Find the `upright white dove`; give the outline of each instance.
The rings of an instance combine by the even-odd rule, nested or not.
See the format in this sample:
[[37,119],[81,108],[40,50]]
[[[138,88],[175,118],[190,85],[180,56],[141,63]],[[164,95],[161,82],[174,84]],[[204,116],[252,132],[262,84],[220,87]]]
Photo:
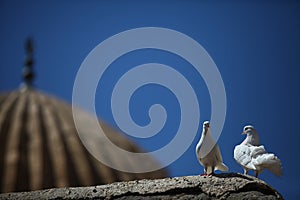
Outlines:
[[223,163],[221,154],[219,148],[217,144],[214,140],[211,134],[210,129],[210,125],[209,121],[205,121],[203,124],[203,129],[201,137],[196,147],[196,154],[198,159],[200,163],[204,168],[204,174],[202,175],[209,175],[213,174],[215,170],[226,171],[228,171],[228,167]]
[[259,174],[265,169],[267,169],[277,176],[283,175],[282,174],[282,167],[280,159],[272,153],[268,153],[265,149],[263,145],[260,145],[258,134],[256,130],[253,126],[248,125],[244,127],[242,135],[243,134],[247,134],[246,138],[241,144],[236,146],[234,150],[234,157],[237,162],[242,166],[244,170],[244,174],[248,174],[249,169],[250,170],[254,170],[255,171],[255,175],[257,178]]

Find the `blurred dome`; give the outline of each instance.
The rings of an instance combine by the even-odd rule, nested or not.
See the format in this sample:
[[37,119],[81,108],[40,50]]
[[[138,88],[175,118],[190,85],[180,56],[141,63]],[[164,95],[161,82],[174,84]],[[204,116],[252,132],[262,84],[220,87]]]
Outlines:
[[[147,178],[151,179],[167,177],[167,172],[163,169],[146,173],[128,173],[119,171],[106,166],[94,158],[86,149],[79,138],[73,119],[72,108],[68,103],[34,89],[32,82],[34,78],[33,65],[33,50],[31,41],[29,39],[26,44],[27,55],[23,72],[24,86],[20,89],[6,93],[0,94],[0,192],[25,191],[42,189],[55,187],[86,186],[104,184],[120,181],[125,181]],[[108,157],[115,164],[121,166],[125,166],[131,169],[139,168],[150,165],[155,166],[159,169],[159,165],[152,157],[148,156],[143,157],[138,164],[129,157],[123,157],[113,152],[108,142],[98,137],[93,143],[93,148],[98,152]],[[100,120],[101,126],[110,141],[121,148],[133,152],[143,152],[140,148],[121,134],[112,129],[109,125]],[[78,122],[82,125],[80,129],[80,135],[88,134],[92,133],[97,135],[97,133],[89,124],[94,118],[84,111],[76,109],[76,114],[80,118]]]
[[[121,172],[110,168],[96,160],[84,147],[79,138],[73,121],[72,110],[71,106],[63,101],[45,94],[36,90],[28,89],[14,91],[0,95],[0,191],[3,192],[37,190],[45,188],[75,186],[83,186],[103,184],[119,181],[125,181],[146,178],[159,178],[166,177],[167,173],[163,170],[139,174]],[[107,136],[112,142],[121,147],[132,152],[143,152],[136,145],[115,131],[102,121],[100,121]],[[133,166],[132,160],[113,154],[105,143],[101,142],[97,146],[100,150],[120,165]],[[134,163],[134,165],[142,165],[155,162],[150,156],[140,163]],[[89,118],[83,117],[82,123],[88,123]],[[80,111],[84,117],[88,114],[84,112]],[[90,131],[89,127],[85,127],[87,132]]]

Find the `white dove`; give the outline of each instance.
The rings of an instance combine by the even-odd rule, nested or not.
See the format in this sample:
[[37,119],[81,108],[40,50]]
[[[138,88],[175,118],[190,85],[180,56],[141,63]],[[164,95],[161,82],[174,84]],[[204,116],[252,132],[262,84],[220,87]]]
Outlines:
[[265,149],[263,145],[260,145],[259,140],[258,134],[254,127],[249,125],[244,127],[242,135],[243,134],[247,134],[246,138],[241,144],[236,146],[234,150],[234,157],[237,162],[242,166],[244,170],[244,174],[248,174],[249,169],[250,170],[254,170],[255,172],[255,176],[258,177],[258,173],[259,174],[264,170],[262,169],[267,169],[277,176],[283,175],[282,174],[282,167],[280,159],[272,153],[268,153]]
[[204,168],[204,174],[202,175],[209,175],[213,174],[215,170],[226,171],[228,171],[228,167],[223,163],[221,154],[218,146],[214,140],[211,134],[210,129],[210,125],[209,121],[205,121],[203,124],[203,129],[201,137],[196,147],[196,154],[198,159],[200,163]]

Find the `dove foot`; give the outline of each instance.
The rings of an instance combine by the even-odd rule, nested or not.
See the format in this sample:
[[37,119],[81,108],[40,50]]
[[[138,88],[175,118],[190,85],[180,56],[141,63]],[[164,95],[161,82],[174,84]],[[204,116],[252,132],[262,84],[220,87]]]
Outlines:
[[206,176],[211,177],[215,175],[215,173],[213,172],[209,174]]

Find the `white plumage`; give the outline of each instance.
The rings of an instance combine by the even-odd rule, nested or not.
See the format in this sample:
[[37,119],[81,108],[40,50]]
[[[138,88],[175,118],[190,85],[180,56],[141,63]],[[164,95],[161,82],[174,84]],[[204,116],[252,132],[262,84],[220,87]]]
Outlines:
[[234,157],[237,162],[242,166],[244,170],[244,174],[248,174],[249,169],[250,170],[254,170],[255,172],[255,176],[257,177],[259,173],[260,173],[265,169],[267,169],[277,176],[283,175],[282,174],[282,167],[280,159],[272,153],[268,153],[265,149],[264,146],[259,144],[259,138],[257,132],[254,128],[255,127],[249,125],[244,127],[244,129],[243,134],[247,134],[246,138],[241,144],[236,146],[234,150]]
[[208,121],[203,122],[203,129],[201,137],[196,147],[196,154],[198,159],[200,163],[204,168],[204,174],[207,175],[213,174],[215,170],[228,171],[228,167],[223,163],[221,154],[218,146],[214,140],[210,132],[210,125]]

